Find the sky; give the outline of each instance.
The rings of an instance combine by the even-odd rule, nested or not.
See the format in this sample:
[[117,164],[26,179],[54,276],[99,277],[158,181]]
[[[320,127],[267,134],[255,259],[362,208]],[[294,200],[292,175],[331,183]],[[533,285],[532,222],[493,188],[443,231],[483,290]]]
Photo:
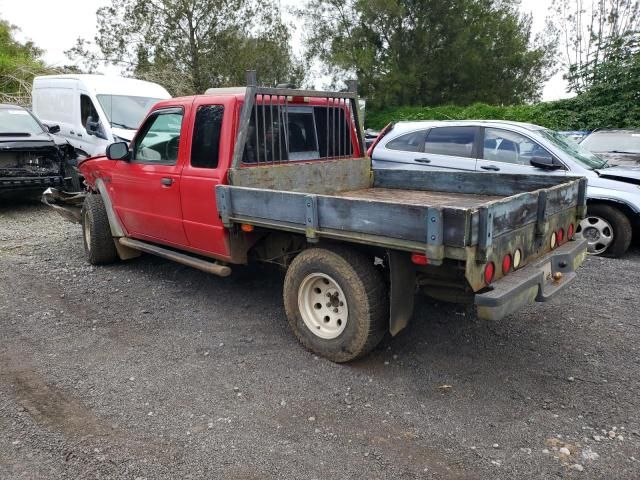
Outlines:
[[[0,0],[0,16],[19,28],[18,38],[22,40],[29,39],[45,51],[44,58],[47,63],[57,67],[71,63],[63,52],[73,46],[78,37],[93,39],[96,29],[96,11],[99,7],[112,3],[108,0]],[[549,14],[553,0],[521,0],[522,12],[531,13],[533,17],[533,30],[534,34],[543,30],[546,18]],[[560,72],[549,80],[543,89],[543,100],[553,100],[570,96],[566,92],[566,84]],[[282,7],[299,4],[299,0],[281,0]],[[118,74],[117,68],[102,68],[103,73]],[[301,32],[294,32],[294,38],[300,38]]]

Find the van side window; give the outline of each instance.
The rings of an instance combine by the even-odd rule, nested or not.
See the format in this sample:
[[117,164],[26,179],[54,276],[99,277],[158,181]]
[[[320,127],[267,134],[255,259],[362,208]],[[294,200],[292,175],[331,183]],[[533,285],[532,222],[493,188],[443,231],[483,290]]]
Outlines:
[[425,144],[425,152],[434,154],[463,157],[471,158],[475,137],[476,127],[459,126],[457,127],[444,127],[432,128],[429,132]]
[[89,96],[81,94],[80,100],[81,122],[82,126],[86,128],[88,118],[92,116],[92,121],[97,122],[99,119],[98,113]]
[[175,165],[178,159],[180,136],[183,114],[182,109],[174,108],[158,111],[147,119],[141,128],[135,142],[134,151],[133,162],[142,163],[170,165]]
[[220,105],[207,105],[198,107],[196,114],[191,151],[191,166],[201,168],[208,168],[212,169],[218,167],[219,155],[220,136],[224,110],[224,107]]

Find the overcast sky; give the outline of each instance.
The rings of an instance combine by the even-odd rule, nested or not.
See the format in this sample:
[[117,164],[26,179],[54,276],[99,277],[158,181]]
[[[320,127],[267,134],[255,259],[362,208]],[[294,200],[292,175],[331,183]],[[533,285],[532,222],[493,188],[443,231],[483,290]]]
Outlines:
[[[96,29],[96,9],[106,4],[110,4],[110,0],[0,0],[0,16],[20,28],[19,38],[23,40],[28,38],[44,49],[46,62],[55,66],[61,66],[70,63],[63,52],[72,47],[78,37],[93,39]],[[553,0],[522,0],[522,11],[533,13],[534,33],[542,30]],[[551,100],[566,97],[565,84],[561,74],[557,74],[544,87],[543,100]],[[280,0],[283,6],[299,4],[298,0]],[[113,68],[107,73],[118,73]]]

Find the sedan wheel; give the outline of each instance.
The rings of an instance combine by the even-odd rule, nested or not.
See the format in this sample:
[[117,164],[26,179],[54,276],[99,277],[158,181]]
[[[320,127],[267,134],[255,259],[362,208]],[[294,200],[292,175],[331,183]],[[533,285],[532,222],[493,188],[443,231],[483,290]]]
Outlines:
[[593,216],[588,216],[580,222],[576,233],[580,234],[588,241],[588,253],[596,255],[604,253],[614,240],[614,232],[610,223],[601,217]]

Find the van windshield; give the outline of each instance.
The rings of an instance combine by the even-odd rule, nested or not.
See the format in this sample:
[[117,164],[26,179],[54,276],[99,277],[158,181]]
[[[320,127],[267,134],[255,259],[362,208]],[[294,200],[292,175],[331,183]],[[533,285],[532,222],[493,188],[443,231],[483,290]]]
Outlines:
[[117,95],[110,95],[98,94],[97,97],[99,102],[111,125],[111,126],[121,128],[133,130],[137,129],[151,107],[162,99],[147,97]]

